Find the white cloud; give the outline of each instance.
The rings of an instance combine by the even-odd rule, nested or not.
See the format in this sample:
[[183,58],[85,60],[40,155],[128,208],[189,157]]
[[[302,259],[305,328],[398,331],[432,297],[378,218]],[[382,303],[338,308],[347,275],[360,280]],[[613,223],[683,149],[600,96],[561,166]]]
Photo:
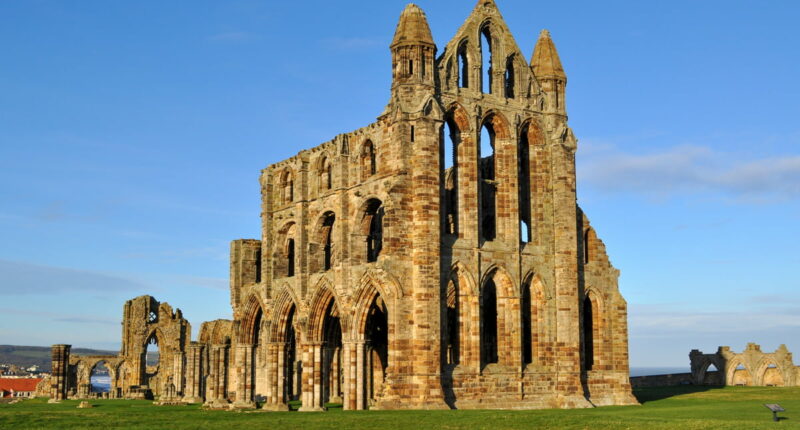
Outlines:
[[134,280],[114,275],[82,270],[49,266],[4,260],[0,260],[0,292],[4,295],[45,295],[53,293],[70,292],[123,293],[134,293],[150,289],[147,285]]
[[578,172],[581,182],[586,186],[608,192],[632,192],[657,197],[703,193],[722,193],[743,203],[766,203],[783,201],[800,196],[800,155],[790,155],[743,161],[731,153],[720,152],[706,146],[688,145],[673,146],[657,152],[641,154],[626,153],[607,143],[595,145],[590,144],[586,155],[579,153]]

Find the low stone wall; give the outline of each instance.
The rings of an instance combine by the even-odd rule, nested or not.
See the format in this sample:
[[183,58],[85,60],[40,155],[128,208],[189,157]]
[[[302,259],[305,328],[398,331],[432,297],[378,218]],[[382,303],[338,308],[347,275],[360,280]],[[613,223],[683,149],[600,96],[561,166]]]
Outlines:
[[630,383],[633,388],[654,387],[685,385],[693,384],[692,373],[677,373],[675,374],[651,375],[646,376],[630,377]]

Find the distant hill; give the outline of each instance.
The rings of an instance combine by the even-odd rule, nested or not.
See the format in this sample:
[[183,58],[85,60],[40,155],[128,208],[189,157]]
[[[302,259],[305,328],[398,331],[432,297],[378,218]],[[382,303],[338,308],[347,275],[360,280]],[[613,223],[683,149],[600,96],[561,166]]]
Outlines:
[[[28,368],[33,365],[38,365],[42,370],[50,372],[51,368],[51,348],[47,347],[29,346],[0,345],[0,363],[5,364],[12,364]],[[71,354],[82,355],[117,355],[118,351],[97,350],[85,348],[71,348]]]

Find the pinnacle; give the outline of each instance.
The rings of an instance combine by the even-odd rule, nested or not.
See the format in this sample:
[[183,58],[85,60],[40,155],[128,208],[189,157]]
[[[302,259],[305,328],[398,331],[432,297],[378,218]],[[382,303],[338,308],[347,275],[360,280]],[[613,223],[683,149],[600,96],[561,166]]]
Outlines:
[[432,45],[434,44],[431,32],[424,11],[415,4],[409,3],[405,8],[401,14],[393,40],[392,45],[393,47],[400,44],[427,44]]
[[553,78],[566,79],[566,75],[563,69],[557,50],[548,30],[544,29],[540,34],[531,59],[531,65],[536,76],[540,78]]

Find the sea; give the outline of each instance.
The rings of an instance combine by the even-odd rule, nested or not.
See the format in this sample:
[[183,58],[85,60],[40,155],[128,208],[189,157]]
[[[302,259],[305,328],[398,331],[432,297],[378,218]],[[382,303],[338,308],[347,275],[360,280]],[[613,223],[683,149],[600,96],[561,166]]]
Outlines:
[[92,386],[92,392],[109,392],[111,384],[109,375],[91,375],[90,382]]
[[691,371],[689,367],[630,367],[630,377],[640,376],[661,375],[667,374],[684,373],[690,373]]

